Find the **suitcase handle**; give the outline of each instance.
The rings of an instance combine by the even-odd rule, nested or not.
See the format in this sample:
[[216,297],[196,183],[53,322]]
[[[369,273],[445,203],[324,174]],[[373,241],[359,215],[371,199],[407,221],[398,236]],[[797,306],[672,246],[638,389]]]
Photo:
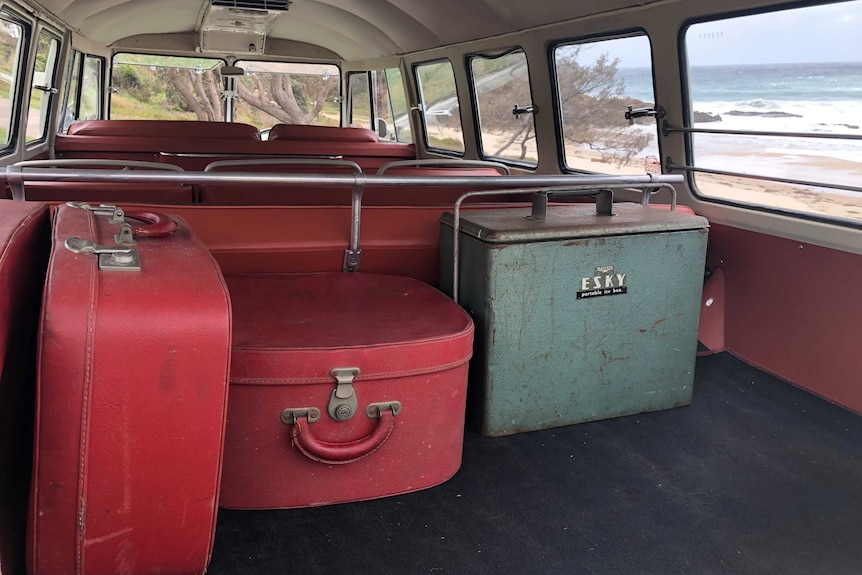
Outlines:
[[141,237],[164,237],[169,236],[175,232],[178,228],[177,222],[167,214],[140,210],[125,210],[125,216],[129,218],[143,222],[143,225],[132,227],[132,232],[134,236]]
[[352,463],[372,453],[381,447],[389,437],[394,429],[395,421],[395,414],[391,411],[382,411],[375,428],[369,435],[355,441],[343,443],[334,443],[322,441],[314,436],[311,430],[311,426],[300,418],[295,419],[291,435],[294,445],[309,459],[322,463],[336,465]]

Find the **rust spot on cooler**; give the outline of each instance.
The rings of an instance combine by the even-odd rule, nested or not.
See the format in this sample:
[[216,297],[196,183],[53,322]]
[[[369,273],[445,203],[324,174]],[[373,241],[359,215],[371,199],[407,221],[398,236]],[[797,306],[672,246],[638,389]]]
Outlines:
[[571,240],[573,241],[564,242],[563,245],[565,247],[574,246],[578,246],[582,245],[583,242],[580,240]]

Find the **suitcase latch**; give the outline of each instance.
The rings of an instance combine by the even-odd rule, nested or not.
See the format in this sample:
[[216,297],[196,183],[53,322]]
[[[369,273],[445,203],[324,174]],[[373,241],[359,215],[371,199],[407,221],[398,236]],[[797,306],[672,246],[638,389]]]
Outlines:
[[99,270],[141,271],[140,257],[137,250],[127,245],[117,245],[111,246],[99,245],[90,240],[85,240],[78,237],[70,237],[65,240],[64,245],[69,251],[76,253],[99,254]]
[[359,368],[352,367],[350,368],[334,368],[330,371],[330,375],[336,380],[336,388],[332,391],[327,410],[330,416],[337,421],[345,421],[350,419],[356,414],[358,407],[358,402],[352,385],[355,377],[359,375],[360,371]]

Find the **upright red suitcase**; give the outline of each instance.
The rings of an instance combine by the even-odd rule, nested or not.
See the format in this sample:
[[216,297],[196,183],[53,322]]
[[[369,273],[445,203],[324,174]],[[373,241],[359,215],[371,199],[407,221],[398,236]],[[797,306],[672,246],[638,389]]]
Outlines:
[[28,537],[29,575],[144,573],[200,574],[205,571],[213,543],[225,415],[230,343],[230,306],[223,278],[203,244],[182,221],[152,214],[134,215],[156,225],[128,227],[114,211],[64,206],[56,211],[53,231],[54,241],[45,288],[39,347],[39,371],[34,469]]
[[38,203],[8,200],[0,200],[0,435],[3,439],[0,443],[0,574],[24,573],[24,543],[32,445],[32,418],[35,395],[35,351],[41,296],[50,245],[50,222],[48,206]]
[[472,351],[473,322],[464,311],[436,289],[410,278],[362,273],[240,275],[227,278],[234,311],[234,341],[222,487],[220,506],[234,508],[290,508],[369,499],[427,488],[447,480],[458,470],[461,461],[468,362]]

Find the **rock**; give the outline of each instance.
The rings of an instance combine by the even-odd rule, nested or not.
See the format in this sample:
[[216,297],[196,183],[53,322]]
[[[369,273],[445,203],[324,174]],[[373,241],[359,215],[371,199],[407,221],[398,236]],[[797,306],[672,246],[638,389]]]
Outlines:
[[763,112],[745,111],[733,110],[725,113],[726,115],[748,117],[753,116],[769,118],[790,118],[792,117],[801,118],[801,115],[778,111]]
[[714,114],[696,111],[693,111],[693,123],[701,123],[720,122],[722,117],[718,114]]

